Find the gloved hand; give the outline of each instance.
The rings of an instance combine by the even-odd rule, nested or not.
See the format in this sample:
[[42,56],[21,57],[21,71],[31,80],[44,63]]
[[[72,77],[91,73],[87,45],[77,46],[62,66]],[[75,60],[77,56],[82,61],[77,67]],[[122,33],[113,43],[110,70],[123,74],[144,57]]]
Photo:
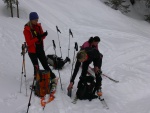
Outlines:
[[47,36],[48,34],[47,30],[46,32],[45,32],[42,34],[38,34],[37,37],[39,41],[41,41],[43,36]]
[[46,32],[43,33],[42,36],[47,36],[48,34],[47,30]]
[[37,37],[39,41],[41,41],[43,36],[39,34],[38,33]]
[[69,86],[68,86],[67,90],[71,90],[73,87],[73,82],[70,82]]
[[100,70],[99,68],[95,66],[94,68],[94,72],[97,74],[100,73],[98,74],[102,74],[101,68]]

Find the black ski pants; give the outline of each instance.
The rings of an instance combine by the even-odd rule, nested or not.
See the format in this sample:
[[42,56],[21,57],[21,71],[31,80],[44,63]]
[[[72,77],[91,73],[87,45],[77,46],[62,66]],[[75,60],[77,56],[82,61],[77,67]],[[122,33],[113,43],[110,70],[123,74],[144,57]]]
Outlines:
[[[102,81],[101,73],[97,73],[97,75],[95,72],[96,80],[95,89],[97,90],[101,89]],[[89,66],[91,62],[89,61],[85,61],[84,63],[83,61],[82,67],[82,71],[81,76],[84,77],[86,76],[88,69]],[[101,69],[101,65],[96,66],[100,69]]]
[[42,65],[44,69],[50,71],[51,77],[52,79],[56,77],[54,73],[52,71],[48,65],[45,53],[43,49],[40,50],[35,53],[28,53],[29,56],[33,65],[34,69],[34,74],[36,74],[36,70],[35,65],[38,65],[38,68],[39,66],[38,59]]

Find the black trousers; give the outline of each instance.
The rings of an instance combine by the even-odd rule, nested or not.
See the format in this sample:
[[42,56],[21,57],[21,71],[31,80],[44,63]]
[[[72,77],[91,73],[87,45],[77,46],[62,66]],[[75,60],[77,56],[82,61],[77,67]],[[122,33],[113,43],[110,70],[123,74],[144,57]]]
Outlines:
[[96,90],[101,89],[102,82],[102,78],[100,72],[99,74],[95,74],[96,78],[96,85],[95,86]]
[[34,74],[36,74],[36,70],[35,65],[38,65],[38,68],[39,66],[38,59],[42,65],[44,69],[50,71],[51,77],[52,79],[56,77],[54,73],[52,71],[48,65],[45,53],[43,49],[42,49],[40,50],[39,50],[35,53],[28,53],[29,56],[33,65],[34,69]]
[[[101,89],[102,81],[101,73],[97,73],[97,75],[95,72],[96,82],[95,86],[96,90],[97,90]],[[82,67],[82,71],[81,76],[84,77],[87,75],[88,68],[91,62],[89,61],[85,61],[84,63],[83,61]],[[100,61],[99,65],[97,66],[100,70],[101,68],[102,61]]]

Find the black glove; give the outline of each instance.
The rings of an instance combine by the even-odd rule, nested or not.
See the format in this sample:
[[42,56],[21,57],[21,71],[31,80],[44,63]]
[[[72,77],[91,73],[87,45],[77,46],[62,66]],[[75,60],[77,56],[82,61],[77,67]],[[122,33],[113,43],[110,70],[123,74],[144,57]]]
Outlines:
[[38,34],[37,37],[39,41],[41,41],[43,36],[47,36],[48,34],[47,30],[46,32],[45,32],[42,34]]
[[100,58],[103,58],[103,54],[101,52],[100,54]]
[[39,41],[41,41],[43,36],[39,34],[38,33],[37,37]]
[[47,30],[46,32],[43,33],[42,36],[47,36],[48,34]]

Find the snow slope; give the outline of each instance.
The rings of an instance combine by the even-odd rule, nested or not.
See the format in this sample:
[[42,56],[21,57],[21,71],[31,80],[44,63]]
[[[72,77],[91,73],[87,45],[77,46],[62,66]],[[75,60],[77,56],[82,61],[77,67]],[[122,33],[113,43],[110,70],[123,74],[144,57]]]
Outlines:
[[[102,68],[103,73],[119,81],[119,83],[115,83],[104,77],[103,78],[103,95],[110,109],[109,110],[105,110],[98,99],[92,100],[90,103],[88,100],[82,101],[78,101],[76,105],[71,103],[72,99],[67,96],[67,88],[71,74],[72,64],[66,64],[63,70],[60,71],[61,80],[62,80],[63,91],[62,92],[60,84],[58,84],[56,96],[55,100],[47,105],[43,111],[41,107],[39,98],[33,95],[32,98],[29,113],[79,113],[89,113],[93,112],[106,113],[150,113],[149,105],[150,91],[149,89],[150,85],[150,75],[149,77],[150,69],[150,54],[149,52],[150,48],[149,39],[150,31],[149,33],[150,25],[146,22],[138,19],[134,19],[123,15],[118,11],[113,10],[107,6],[106,6],[99,0],[56,0],[21,0],[19,5],[20,13],[20,18],[17,18],[15,13],[13,18],[9,17],[10,11],[6,9],[3,1],[0,1],[0,51],[1,52],[0,59],[0,87],[1,91],[0,96],[0,113],[26,113],[30,92],[29,87],[33,79],[33,67],[27,53],[25,58],[27,86],[28,88],[26,97],[25,81],[24,83],[25,78],[23,76],[23,85],[20,92],[20,88],[22,65],[21,46],[24,41],[23,31],[25,23],[27,23],[29,13],[35,11],[39,14],[39,20],[42,24],[44,31],[48,30],[48,35],[45,41],[45,48],[46,54],[54,54],[54,50],[52,44],[52,40],[55,40],[56,44],[56,51],[58,56],[60,56],[58,37],[56,30],[57,25],[62,34],[59,34],[63,57],[64,59],[68,54],[69,31],[70,27],[74,36],[71,40],[70,52],[70,58],[73,59],[74,46],[74,42],[78,42],[78,45],[82,45],[83,42],[87,40],[92,36],[98,36],[102,39],[99,45],[100,50],[104,56]],[[80,73],[79,71],[73,90],[73,98],[77,89],[76,87]],[[58,77],[59,75],[57,70],[53,70]]]

